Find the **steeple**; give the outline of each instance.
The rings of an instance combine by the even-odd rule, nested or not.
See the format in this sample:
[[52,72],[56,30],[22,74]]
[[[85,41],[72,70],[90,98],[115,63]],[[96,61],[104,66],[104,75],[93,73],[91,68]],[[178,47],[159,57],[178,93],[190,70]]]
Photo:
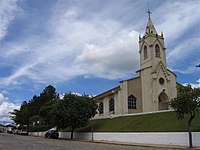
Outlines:
[[157,34],[157,32],[155,28],[151,19],[151,15],[150,17],[151,12],[148,8],[147,14],[148,12],[148,20],[145,32],[144,36],[146,36],[150,34]]
[[162,63],[166,68],[166,55],[165,50],[163,33],[162,33],[159,35],[156,30],[151,19],[151,12],[148,8],[147,14],[148,12],[148,20],[145,31],[143,38],[139,37],[139,42],[140,52],[139,50],[140,56],[140,61],[141,69],[148,68],[146,67],[150,67],[154,70],[159,63],[162,62]]

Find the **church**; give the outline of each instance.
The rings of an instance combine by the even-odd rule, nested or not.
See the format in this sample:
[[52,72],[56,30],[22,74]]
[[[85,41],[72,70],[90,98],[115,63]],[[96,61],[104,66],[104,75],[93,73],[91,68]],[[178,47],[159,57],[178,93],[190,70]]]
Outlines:
[[136,77],[121,81],[118,86],[111,89],[94,97],[94,99],[98,105],[98,112],[94,118],[106,118],[114,116],[118,116],[128,114],[148,112],[154,112],[169,109],[168,103],[171,99],[176,98],[177,94],[176,81],[176,75],[171,71],[167,68],[166,57],[166,49],[165,47],[163,33],[159,35],[156,30],[151,19],[149,11],[149,16],[144,35],[141,38],[139,35],[139,43],[140,65],[140,69],[136,71]]

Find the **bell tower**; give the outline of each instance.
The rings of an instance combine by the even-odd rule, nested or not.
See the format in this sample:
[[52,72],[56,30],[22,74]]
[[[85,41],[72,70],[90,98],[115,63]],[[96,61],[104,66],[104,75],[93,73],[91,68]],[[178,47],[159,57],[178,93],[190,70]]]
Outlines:
[[164,44],[164,40],[163,33],[159,35],[156,30],[150,16],[151,12],[149,10],[148,12],[148,19],[144,35],[141,38],[139,35],[139,42],[140,64],[140,70],[138,71],[139,75],[141,78],[142,96],[143,112],[145,112],[163,110],[169,109],[167,103],[170,99],[175,98],[177,94],[176,91],[176,75],[171,71],[167,69],[166,56],[166,49]]
[[140,68],[143,69],[148,67],[152,67],[155,68],[158,63],[161,62],[162,62],[165,67],[167,67],[166,64],[166,53],[165,51],[166,49],[164,45],[164,39],[162,31],[160,35],[159,35],[156,30],[150,17],[150,11],[148,11],[149,15],[148,21],[146,27],[145,32],[142,38],[140,36],[139,39],[139,45],[140,51],[139,49],[140,57]]

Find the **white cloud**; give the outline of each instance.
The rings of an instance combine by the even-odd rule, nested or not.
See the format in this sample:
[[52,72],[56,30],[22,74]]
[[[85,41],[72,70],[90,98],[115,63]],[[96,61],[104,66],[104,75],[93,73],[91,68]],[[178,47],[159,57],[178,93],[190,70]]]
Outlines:
[[110,39],[106,39],[103,44],[86,44],[83,51],[82,52],[76,59],[76,63],[81,65],[82,69],[85,70],[87,75],[96,76],[105,78],[114,79],[122,77],[126,75],[131,72],[138,67],[139,63],[138,44],[137,42],[138,38],[138,33],[134,31],[131,32],[127,30],[121,30],[120,32],[110,37]]
[[160,25],[156,26],[156,27],[158,31],[164,31],[165,37],[170,44],[173,44],[174,41],[181,36],[185,36],[186,35],[185,32],[190,28],[196,24],[197,25],[199,25],[200,15],[200,8],[199,10],[200,5],[200,1],[195,1],[195,2],[193,0],[189,1],[168,1],[162,5],[156,10],[154,14],[157,19],[158,19],[158,24]]
[[191,83],[191,86],[194,88],[200,88],[200,83],[194,84]]
[[[195,63],[195,62],[199,61],[197,57],[193,57],[191,60],[191,56],[199,56],[198,51],[200,43],[199,36],[199,32],[200,8],[199,10],[200,5],[200,1],[193,0],[189,1],[167,1],[158,7],[153,14],[153,18],[156,18],[156,22],[156,26],[155,24],[157,31],[164,31],[165,43],[167,50],[167,58],[168,66],[173,70],[177,72],[186,74],[190,74],[195,72],[195,68],[193,67]],[[189,60],[191,61],[187,64],[184,63]]]
[[4,95],[9,94],[9,92],[5,90],[4,90],[0,92]]
[[[167,56],[168,63],[169,63],[172,68],[173,66],[173,70],[184,74],[189,74],[193,73],[197,70],[195,66],[198,61],[199,63],[199,58],[195,59],[195,56],[198,56],[199,53],[198,48],[199,50],[200,40],[197,38],[192,38],[184,40],[174,47],[175,48],[171,50]],[[187,63],[187,65],[181,65],[188,61],[188,59],[189,57],[190,59],[190,62]],[[190,57],[193,56],[193,59],[191,59]]]
[[200,78],[195,82],[197,83],[185,83],[183,84],[184,86],[189,84],[194,88],[200,88]]
[[[107,12],[101,3],[101,9],[93,14],[85,9],[83,18],[83,9],[78,7],[80,5],[68,7],[70,4],[63,1],[57,1],[49,16],[45,16],[46,22],[44,27],[45,35],[39,33],[35,35],[29,35],[23,38],[16,40],[11,43],[4,43],[3,51],[1,51],[1,57],[3,61],[0,65],[5,65],[3,67],[12,66],[11,70],[7,76],[0,78],[1,85],[19,85],[29,80],[35,83],[60,82],[68,80],[81,75],[88,77],[93,76],[111,79],[122,78],[128,74],[133,73],[139,65],[138,40],[138,33],[134,28],[130,28],[131,24],[127,26],[119,20],[121,19],[120,13],[116,16],[106,7]],[[160,30],[164,30],[164,34],[169,44],[175,47],[167,54],[171,64],[173,64],[175,60],[180,62],[184,58],[186,59],[193,50],[198,47],[198,39],[194,37],[192,40],[186,40],[177,44],[178,46],[174,45],[173,41],[180,38],[183,33],[188,30],[192,24],[197,24],[199,19],[199,9],[197,9],[199,3],[194,3],[185,1],[183,2],[180,1],[172,3],[168,1],[156,9],[153,15],[156,20],[154,23],[158,31]],[[37,27],[39,23],[36,17],[33,24],[25,26],[31,28],[27,31],[32,30],[32,26]],[[8,27],[9,23],[13,18],[13,13],[11,13],[11,19],[7,19],[6,28]],[[139,24],[135,18],[133,25],[137,29],[137,24],[141,25],[141,21]],[[126,15],[127,20],[133,19],[127,15],[133,16],[134,14],[131,13]],[[19,9],[14,2],[12,11]],[[179,70],[176,65],[173,70]],[[123,6],[123,10],[126,10],[126,6]],[[96,2],[94,6],[99,6]],[[183,55],[178,55],[184,51]],[[188,71],[193,72],[193,70],[188,69]],[[145,24],[142,29],[145,30]],[[130,11],[131,7],[127,6]],[[116,4],[115,7],[120,8]],[[171,13],[167,13],[169,9]],[[155,24],[157,20],[158,25]],[[124,14],[128,12],[123,12]],[[90,11],[96,8],[91,9]]]
[[0,95],[0,115],[1,121],[0,123],[6,122],[4,123],[9,123],[11,122],[10,117],[10,112],[12,112],[14,108],[15,109],[19,109],[20,106],[12,103],[10,102],[9,101],[8,97],[5,97],[1,92]]
[[17,4],[18,0],[1,0],[0,3],[0,40],[3,39],[3,38],[6,34],[7,33],[7,29],[10,23],[14,18],[18,11],[19,13],[20,9]]
[[198,83],[194,84],[190,84],[193,86],[191,87],[200,88],[200,77],[196,82]]
[[[15,83],[20,84],[27,80],[20,80],[20,78],[24,77],[37,82],[42,83],[50,81],[58,82],[65,81],[77,76],[84,75],[95,76],[113,79],[119,78],[127,73],[133,72],[133,69],[137,67],[139,62],[137,45],[138,37],[137,32],[130,29],[125,29],[117,22],[113,20],[85,20],[85,21],[77,19],[80,14],[79,10],[73,9],[65,10],[67,9],[58,3],[48,21],[46,28],[46,32],[48,32],[48,36],[39,35],[38,36],[32,36],[19,40],[14,43],[9,43],[3,48],[5,49],[1,57],[2,57],[6,60],[10,60],[7,64],[15,66],[13,69],[12,74],[5,78],[1,78],[0,81],[5,85],[15,85]],[[92,61],[93,54],[96,55]],[[87,64],[91,61],[94,64]],[[95,49],[95,53],[91,52]],[[89,57],[87,60],[87,54]]]

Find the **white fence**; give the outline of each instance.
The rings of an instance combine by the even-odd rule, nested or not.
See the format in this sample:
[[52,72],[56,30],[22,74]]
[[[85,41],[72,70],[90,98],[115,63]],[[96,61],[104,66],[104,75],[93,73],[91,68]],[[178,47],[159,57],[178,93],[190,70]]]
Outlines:
[[[190,145],[188,143],[188,133],[186,132],[144,132],[130,133],[108,132],[94,132],[93,135],[93,140],[98,141],[104,141],[121,142],[136,143],[155,144],[174,145],[186,146]],[[75,139],[92,140],[92,133],[90,132],[76,132],[75,131],[74,136]],[[191,135],[193,135],[193,143],[194,147],[199,147],[200,145],[200,132],[195,132]],[[70,132],[59,132],[59,138],[68,139],[70,138]],[[32,132],[28,134],[30,135],[37,136],[42,136],[44,137],[45,132]]]

